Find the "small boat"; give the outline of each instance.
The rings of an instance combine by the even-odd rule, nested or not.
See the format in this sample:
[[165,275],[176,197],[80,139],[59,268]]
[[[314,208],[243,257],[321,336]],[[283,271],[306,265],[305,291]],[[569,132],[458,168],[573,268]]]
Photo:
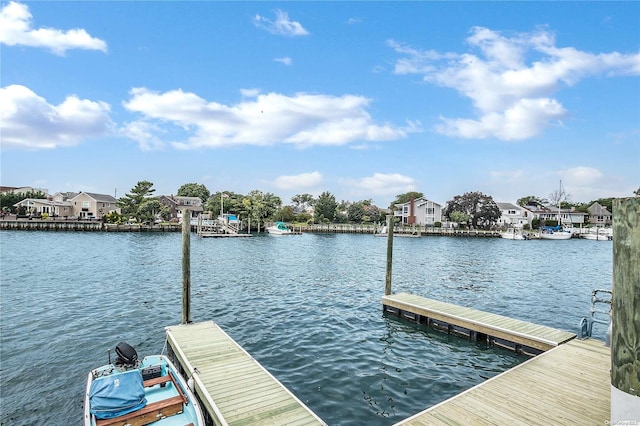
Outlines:
[[84,405],[84,426],[136,425],[143,426],[151,423],[155,426],[185,425],[204,426],[205,422],[200,406],[194,394],[169,358],[164,355],[151,355],[139,360],[135,349],[126,343],[121,342],[115,347],[116,359],[112,364],[110,351],[108,363],[89,372]]
[[560,226],[543,226],[541,230],[540,238],[546,240],[567,240],[572,238],[572,232],[564,229]]
[[[421,236],[419,231],[417,231],[414,229],[410,231],[412,232],[394,232],[393,235],[395,237],[399,237],[416,238]],[[381,228],[376,230],[373,235],[377,237],[387,237],[388,235],[388,230],[386,225]]]
[[505,239],[514,240],[528,240],[529,238],[523,234],[520,230],[516,229],[509,229],[505,231],[500,233],[501,237],[501,238]]
[[570,230],[566,230],[562,227],[561,212],[561,200],[565,194],[562,186],[562,182],[560,180],[560,186],[557,197],[558,208],[557,219],[557,226],[542,226],[541,231],[540,238],[544,240],[567,240],[572,238],[572,233]]
[[601,241],[612,241],[613,237],[612,229],[608,228],[596,228],[595,230],[591,230],[587,233],[581,234],[581,237],[585,239]]
[[294,231],[287,227],[286,223],[279,221],[273,225],[266,228],[266,230],[269,234],[274,235],[290,235],[295,234]]

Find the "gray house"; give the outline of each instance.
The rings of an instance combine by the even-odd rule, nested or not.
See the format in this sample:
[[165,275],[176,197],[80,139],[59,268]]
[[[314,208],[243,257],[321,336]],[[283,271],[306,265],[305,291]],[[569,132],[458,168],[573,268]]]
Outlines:
[[612,224],[612,214],[606,207],[599,204],[600,203],[595,202],[588,208],[589,216],[588,223],[597,227],[610,227]]
[[179,196],[169,195],[170,196],[162,195],[157,198],[161,204],[169,207],[170,214],[169,215],[169,220],[182,221],[182,210],[187,207],[191,212],[191,217],[196,217],[203,212],[203,201],[198,197]]

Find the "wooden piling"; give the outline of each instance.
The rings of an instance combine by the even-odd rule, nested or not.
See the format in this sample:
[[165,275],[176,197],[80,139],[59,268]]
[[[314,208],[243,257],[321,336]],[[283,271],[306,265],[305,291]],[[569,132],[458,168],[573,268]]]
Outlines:
[[189,209],[183,209],[182,216],[182,319],[181,323],[186,324],[191,323],[190,302],[190,226],[191,213]]
[[392,286],[392,264],[393,242],[393,226],[394,222],[393,219],[393,215],[387,215],[387,259],[386,270],[385,291],[385,295],[390,295]]
[[613,282],[612,307],[611,364],[611,424],[626,424],[640,420],[640,363],[638,357],[640,351],[640,197],[613,200]]

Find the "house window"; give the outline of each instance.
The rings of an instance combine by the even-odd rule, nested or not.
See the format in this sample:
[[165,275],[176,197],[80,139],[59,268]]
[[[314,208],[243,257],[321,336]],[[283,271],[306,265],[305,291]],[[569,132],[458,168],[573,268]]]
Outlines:
[[91,205],[91,203],[87,201],[83,201],[82,204],[82,208],[89,208]]

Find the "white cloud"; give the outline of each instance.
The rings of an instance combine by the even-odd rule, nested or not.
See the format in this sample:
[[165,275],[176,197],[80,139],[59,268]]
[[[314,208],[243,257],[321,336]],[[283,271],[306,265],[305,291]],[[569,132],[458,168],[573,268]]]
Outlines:
[[275,185],[278,189],[285,190],[301,190],[318,187],[322,183],[323,179],[322,174],[317,171],[307,173],[303,173],[298,175],[286,176],[281,176],[275,179]]
[[254,24],[259,28],[264,29],[273,34],[295,37],[293,36],[303,36],[311,34],[298,22],[290,20],[287,13],[280,10],[276,10],[276,19],[272,21],[258,14],[254,18]]
[[164,131],[152,123],[141,121],[126,123],[120,132],[124,136],[138,142],[139,146],[142,151],[148,151],[161,149],[165,146],[162,140],[155,133],[164,133]]
[[539,134],[550,124],[564,117],[568,113],[560,102],[550,96],[565,86],[576,85],[581,79],[594,75],[640,75],[640,53],[626,55],[617,52],[601,54],[582,52],[574,48],[557,48],[554,33],[541,28],[533,32],[508,36],[486,28],[474,27],[467,39],[469,46],[477,52],[457,54],[436,52],[431,50],[422,51],[394,41],[387,42],[397,53],[404,55],[395,63],[395,74],[421,74],[426,82],[453,89],[471,101],[475,107],[477,118],[442,118],[442,125],[436,126],[435,131],[451,136],[466,138],[486,138],[493,137],[504,140],[516,140],[530,138]]
[[289,57],[281,57],[283,58],[278,58],[274,59],[275,62],[279,62],[285,65],[289,66],[292,64],[293,60]]
[[[179,149],[208,148],[236,145],[255,145],[259,146],[286,144],[302,148],[317,145],[339,146],[359,142],[373,142],[394,140],[406,137],[408,133],[419,131],[419,123],[410,122],[404,127],[375,123],[367,111],[370,100],[361,96],[353,95],[336,96],[300,93],[290,96],[275,93],[261,94],[257,91],[244,91],[245,98],[238,104],[227,105],[206,101],[195,94],[176,90],[160,93],[143,88],[135,88],[130,92],[131,98],[124,105],[126,109],[143,114],[141,121],[152,122],[161,129],[170,124],[181,127],[189,136],[186,140],[173,142],[174,147]],[[254,93],[256,97],[246,97]]]
[[566,111],[556,100],[544,98],[536,99],[521,99],[507,109],[501,112],[491,112],[484,115],[478,120],[468,119],[455,119],[441,118],[443,124],[435,126],[436,131],[445,135],[467,138],[477,138],[481,139],[493,137],[509,141],[527,139],[536,135],[554,120],[558,120],[565,116]]
[[415,190],[417,183],[413,178],[396,173],[385,174],[381,173],[374,173],[372,176],[355,179],[342,179],[341,184],[352,196],[361,196],[370,197],[395,195]]
[[102,40],[92,37],[83,29],[73,29],[65,31],[49,28],[42,28],[36,29],[32,28],[32,16],[27,6],[16,2],[9,2],[0,12],[0,43],[11,46],[18,45],[47,48],[57,55],[64,55],[68,49],[81,49],[107,51],[107,44]]
[[77,145],[86,139],[110,134],[113,128],[113,124],[109,116],[110,106],[104,102],[81,99],[74,95],[69,96],[60,105],[52,105],[25,86],[17,85],[12,85],[0,89],[0,121],[2,125],[2,148],[15,147],[33,149],[47,149],[59,147]]

